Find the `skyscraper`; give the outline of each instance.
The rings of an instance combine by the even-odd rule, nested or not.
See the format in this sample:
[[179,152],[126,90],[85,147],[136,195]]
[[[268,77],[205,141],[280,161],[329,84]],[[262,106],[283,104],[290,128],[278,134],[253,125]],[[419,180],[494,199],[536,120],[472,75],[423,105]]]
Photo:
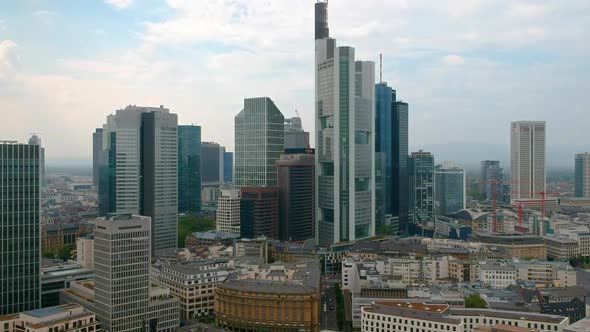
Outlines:
[[104,157],[103,148],[103,128],[96,128],[96,129],[92,136],[93,146],[93,185],[98,189],[100,178],[100,167],[106,163],[100,159]]
[[444,216],[453,214],[465,208],[466,198],[465,173],[463,169],[449,162],[444,163],[436,166],[434,172],[435,182],[434,187],[435,191],[434,200],[434,205],[435,215]]
[[434,214],[434,156],[429,152],[419,151],[417,152],[412,152],[410,160],[410,174],[412,186],[411,189],[411,198],[413,202],[411,207],[413,211],[413,217],[416,222],[431,221]]
[[232,183],[233,181],[233,158],[234,160],[233,152],[226,152],[228,151],[224,152],[224,183]]
[[101,180],[99,184],[99,210],[109,213],[128,213],[148,216],[152,218],[152,250],[156,253],[165,249],[177,247],[178,216],[178,148],[177,115],[162,107],[146,107],[128,106],[107,117],[107,122],[103,127],[103,153],[105,153],[106,171],[101,173]]
[[42,142],[40,137],[36,134],[32,134],[32,135],[29,140],[28,144],[31,145],[36,145],[40,146],[40,160],[39,158],[40,166],[39,164],[40,172],[40,185],[42,189],[45,185],[46,180],[45,173],[45,148],[42,146]]
[[202,183],[202,187],[219,187],[224,181],[224,159],[225,147],[224,147],[217,143],[211,142],[203,142],[201,145],[201,151]]
[[276,162],[284,151],[284,117],[271,99],[266,97],[244,99],[244,107],[235,118],[235,185],[239,188],[244,186],[257,187],[276,187],[277,183]]
[[306,149],[309,143],[309,133],[303,130],[301,118],[297,117],[291,118],[285,118],[285,149]]
[[499,161],[487,160],[481,162],[480,187],[481,199],[488,200],[493,200],[494,196],[494,187],[497,201],[503,201],[503,176],[502,169]]
[[314,194],[315,176],[315,156],[306,154],[290,154],[281,156],[281,160],[277,161],[278,178],[279,200],[279,240],[286,241],[298,241],[307,240],[315,237],[315,218],[314,214],[315,206]]
[[575,196],[589,198],[590,196],[590,153],[580,153],[575,155]]
[[278,212],[279,198],[278,187],[241,187],[241,193],[240,216],[240,231],[241,237],[252,239],[261,236],[265,236],[274,239],[278,239],[278,230],[279,216]]
[[240,210],[241,198],[239,190],[220,190],[218,202],[218,208],[216,214],[216,229],[219,231],[231,232],[236,233],[240,233]]
[[542,197],[541,192],[545,192],[546,186],[546,125],[545,121],[518,121],[511,124],[511,200],[529,199]]
[[392,168],[393,172],[392,183],[392,215],[398,217],[401,231],[407,229],[409,221],[409,200],[408,196],[409,188],[408,158],[409,148],[409,132],[408,125],[409,119],[408,104],[399,100],[394,102],[394,116],[392,117],[393,123],[393,163]]
[[393,166],[394,152],[393,148],[394,124],[393,120],[394,114],[393,107],[395,99],[395,91],[384,82],[380,82],[375,85],[375,103],[376,107],[375,118],[375,145],[376,157],[378,160],[376,171],[378,175],[378,180],[376,177],[376,223],[378,227],[383,223],[386,214],[393,215],[393,187],[395,184],[394,179]]
[[6,315],[39,308],[41,304],[40,265],[41,244],[40,237],[40,218],[41,146],[37,144],[21,144],[11,141],[0,141],[0,315]]
[[199,212],[201,209],[201,127],[193,125],[180,125],[178,128],[178,212]]
[[329,30],[327,24],[327,2],[315,2],[315,87],[316,131],[316,182],[317,194],[316,205],[317,233],[318,243],[323,246],[344,241],[350,241],[375,235],[375,144],[374,131],[375,93],[374,62],[356,61],[354,48],[345,46],[336,47],[336,39],[329,38]]
[[112,215],[108,217],[96,219],[94,231],[95,289],[95,308],[97,317],[104,329],[111,332],[136,330],[146,326],[146,318],[149,306],[150,276],[150,235],[151,231],[150,217],[125,215]]

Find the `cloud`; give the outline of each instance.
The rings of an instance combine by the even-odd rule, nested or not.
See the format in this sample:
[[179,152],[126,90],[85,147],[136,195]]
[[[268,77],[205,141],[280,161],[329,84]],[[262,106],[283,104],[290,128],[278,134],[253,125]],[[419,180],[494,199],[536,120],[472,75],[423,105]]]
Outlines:
[[0,43],[0,79],[5,78],[8,76],[13,74],[19,64],[18,58],[16,52],[17,44],[11,40],[2,40]]
[[52,23],[57,16],[57,13],[53,11],[47,10],[38,10],[34,12],[33,11],[33,15],[39,19],[41,21],[47,24]]
[[104,0],[105,3],[109,5],[113,6],[119,9],[124,9],[130,7],[133,2],[133,0]]
[[462,57],[458,55],[446,55],[448,56],[444,56],[442,60],[443,64],[451,66],[457,66],[461,65],[465,63],[465,59]]

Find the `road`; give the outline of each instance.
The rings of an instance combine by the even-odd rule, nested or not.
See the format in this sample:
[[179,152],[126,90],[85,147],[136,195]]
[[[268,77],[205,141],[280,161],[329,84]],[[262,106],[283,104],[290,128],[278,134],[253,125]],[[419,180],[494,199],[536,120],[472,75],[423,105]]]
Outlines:
[[[336,313],[336,298],[333,286],[333,284],[328,283],[327,286],[324,286],[321,305],[320,314],[321,330],[329,330],[338,331],[338,327]],[[332,307],[332,309],[329,308]]]

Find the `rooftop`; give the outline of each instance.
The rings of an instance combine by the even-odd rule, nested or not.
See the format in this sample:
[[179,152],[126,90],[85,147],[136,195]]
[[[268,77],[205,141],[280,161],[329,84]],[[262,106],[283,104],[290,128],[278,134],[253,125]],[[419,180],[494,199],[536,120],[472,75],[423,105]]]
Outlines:
[[447,304],[433,304],[404,302],[384,302],[376,302],[369,307],[362,308],[364,311],[368,312],[412,318],[458,325],[463,322],[460,318],[448,316],[446,313],[449,307]]
[[460,308],[450,308],[450,315],[455,316],[486,316],[490,317],[510,319],[519,320],[527,320],[558,324],[569,318],[559,316],[533,313],[517,312],[489,309]]

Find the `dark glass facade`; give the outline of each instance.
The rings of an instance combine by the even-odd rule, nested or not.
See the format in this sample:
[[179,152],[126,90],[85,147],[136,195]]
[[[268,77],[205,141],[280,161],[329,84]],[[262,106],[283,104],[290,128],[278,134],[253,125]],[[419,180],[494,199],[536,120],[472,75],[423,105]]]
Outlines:
[[396,220],[399,224],[399,228],[402,233],[406,233],[407,225],[409,221],[409,201],[408,194],[409,190],[408,157],[408,103],[396,100],[396,91],[384,83],[378,83],[375,87],[376,122],[375,127],[375,147],[377,158],[381,162],[377,170],[380,174],[376,178],[376,221],[379,226],[385,219]]
[[224,171],[224,182],[227,183],[232,183],[233,181],[233,152],[224,152],[224,167],[223,165]]
[[17,144],[10,142],[0,142],[0,316],[39,308],[41,303],[40,266],[40,150],[40,145]]
[[241,237],[246,238],[255,238],[261,236],[265,236],[274,239],[278,239],[278,222],[279,216],[278,212],[279,198],[279,191],[277,187],[241,187],[240,217],[241,221],[240,229]]
[[418,151],[420,152],[413,152],[410,159],[410,167],[411,171],[410,176],[410,182],[412,185],[410,189],[410,193],[412,202],[411,208],[413,216],[415,222],[420,223],[420,222],[432,220],[434,212],[434,156],[429,152]]
[[179,125],[178,130],[178,212],[199,212],[201,209],[201,127],[192,125]]

